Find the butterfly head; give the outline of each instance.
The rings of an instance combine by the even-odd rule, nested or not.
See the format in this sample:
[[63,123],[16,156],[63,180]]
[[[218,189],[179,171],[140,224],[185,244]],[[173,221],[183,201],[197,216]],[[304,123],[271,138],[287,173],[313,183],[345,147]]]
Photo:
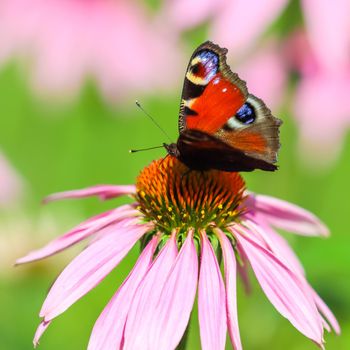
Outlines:
[[163,145],[167,152],[170,156],[173,156],[177,158],[180,158],[180,153],[178,149],[177,144],[175,143],[168,144],[164,143]]

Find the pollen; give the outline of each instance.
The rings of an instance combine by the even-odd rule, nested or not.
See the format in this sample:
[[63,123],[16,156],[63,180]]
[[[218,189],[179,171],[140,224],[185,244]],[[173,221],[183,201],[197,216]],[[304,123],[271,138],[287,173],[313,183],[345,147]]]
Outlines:
[[212,226],[223,227],[239,219],[243,207],[245,184],[241,176],[237,173],[216,170],[202,171],[196,171],[188,168],[174,157],[168,155],[166,158],[154,161],[147,167],[143,169],[137,179],[136,185],[137,191],[136,198],[139,204],[138,208],[144,215],[146,220],[154,222],[156,226],[164,232],[172,232],[175,228],[180,232],[184,230],[187,231],[193,227],[196,231]]

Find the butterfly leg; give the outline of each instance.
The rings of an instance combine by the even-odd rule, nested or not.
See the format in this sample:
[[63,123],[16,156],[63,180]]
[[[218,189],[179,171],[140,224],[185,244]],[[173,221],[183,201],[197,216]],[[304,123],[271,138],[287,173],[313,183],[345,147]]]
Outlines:
[[182,183],[182,182],[193,170],[194,169],[187,168],[189,169],[185,171],[181,176],[181,185]]

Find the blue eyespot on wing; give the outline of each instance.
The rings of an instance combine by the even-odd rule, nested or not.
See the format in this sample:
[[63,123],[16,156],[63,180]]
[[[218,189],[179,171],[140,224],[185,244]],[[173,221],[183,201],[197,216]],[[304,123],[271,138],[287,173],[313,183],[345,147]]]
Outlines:
[[243,104],[243,105],[237,112],[235,116],[237,120],[245,125],[247,125],[251,124],[256,120],[256,116],[254,108],[250,103],[247,102]]

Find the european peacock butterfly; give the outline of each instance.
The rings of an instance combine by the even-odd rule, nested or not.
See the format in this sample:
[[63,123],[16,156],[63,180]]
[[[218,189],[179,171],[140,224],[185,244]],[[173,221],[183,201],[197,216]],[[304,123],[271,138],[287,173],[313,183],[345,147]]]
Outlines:
[[176,157],[191,169],[196,170],[204,170],[215,169],[232,172],[260,169],[270,171],[276,170],[277,153],[280,146],[279,141],[279,127],[282,122],[273,116],[262,100],[249,93],[245,82],[240,79],[237,74],[232,72],[226,62],[227,49],[222,48],[212,42],[208,41],[198,47],[192,55],[186,72],[180,107],[179,124],[179,135],[177,143],[163,144],[169,154]]

